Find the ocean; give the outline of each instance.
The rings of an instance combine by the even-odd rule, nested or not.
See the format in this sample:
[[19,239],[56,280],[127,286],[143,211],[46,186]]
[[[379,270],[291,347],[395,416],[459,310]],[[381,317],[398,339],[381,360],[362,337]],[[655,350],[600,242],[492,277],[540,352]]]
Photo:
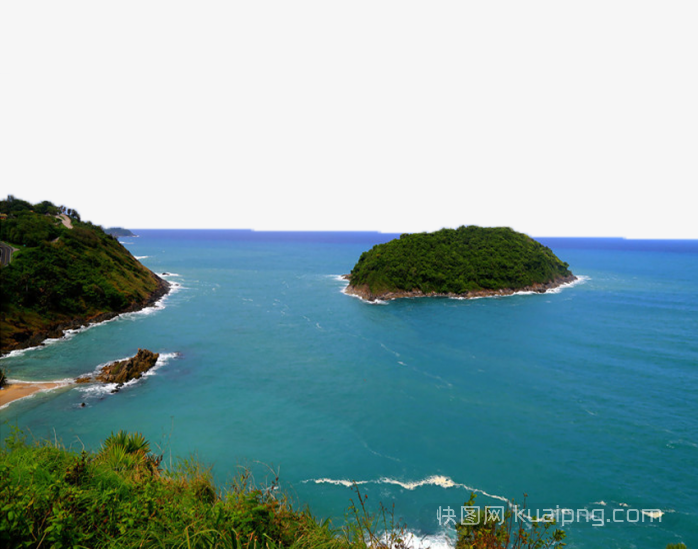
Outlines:
[[372,304],[342,293],[345,275],[364,250],[398,235],[375,233],[297,233],[203,230],[144,230],[122,242],[142,263],[174,284],[173,291],[155,307],[76,332],[36,349],[11,354],[0,361],[12,380],[68,380],[145,348],[162,354],[156,370],[112,395],[107,388],[68,385],[0,408],[0,437],[6,437],[13,425],[71,447],[97,449],[110,432],[122,429],[144,433],[167,466],[192,455],[212,467],[216,481],[224,487],[246,466],[260,485],[279,476],[281,488],[299,505],[309,505],[315,516],[341,522],[358,489],[375,511],[380,501],[411,531],[415,546],[447,547],[453,540],[453,522],[469,519],[464,505],[473,491],[479,506],[523,505],[540,514],[556,513],[570,548],[657,548],[681,541],[698,548],[698,241],[541,238],[581,280],[548,293],[477,299],[408,299]]

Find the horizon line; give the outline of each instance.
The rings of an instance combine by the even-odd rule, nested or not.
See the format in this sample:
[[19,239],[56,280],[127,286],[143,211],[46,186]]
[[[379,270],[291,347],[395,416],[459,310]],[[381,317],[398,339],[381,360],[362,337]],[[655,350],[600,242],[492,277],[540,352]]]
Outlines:
[[[141,228],[109,227],[105,229],[120,228],[125,228],[131,231],[148,231],[152,230],[175,231],[229,231],[246,232],[269,233],[354,233],[394,235],[428,233],[436,231],[391,231],[371,230],[363,229],[359,230],[347,229],[268,229],[234,228],[190,227],[159,227]],[[610,236],[572,235],[534,235],[521,231],[517,231],[535,238],[592,239],[622,240],[641,241],[698,241],[698,237],[644,237],[622,236],[614,235]]]

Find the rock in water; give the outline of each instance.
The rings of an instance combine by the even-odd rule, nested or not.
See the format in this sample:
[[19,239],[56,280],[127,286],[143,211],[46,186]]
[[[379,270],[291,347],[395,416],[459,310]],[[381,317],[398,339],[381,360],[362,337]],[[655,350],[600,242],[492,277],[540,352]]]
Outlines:
[[125,360],[114,362],[103,367],[99,373],[95,376],[95,380],[105,383],[115,383],[121,385],[133,379],[139,379],[142,375],[156,364],[159,354],[150,351],[146,349],[139,349],[135,356]]

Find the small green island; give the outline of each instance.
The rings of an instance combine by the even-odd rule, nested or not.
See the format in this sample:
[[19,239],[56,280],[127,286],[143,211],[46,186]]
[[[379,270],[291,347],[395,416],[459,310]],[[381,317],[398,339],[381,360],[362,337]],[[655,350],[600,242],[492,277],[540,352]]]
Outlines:
[[563,262],[547,247],[526,235],[505,227],[486,228],[471,225],[428,233],[403,234],[397,239],[378,245],[363,253],[349,275],[344,276],[350,282],[345,292],[369,301],[388,300],[405,297],[449,297],[468,298],[511,294],[523,291],[543,292],[576,280],[567,263]]
[[128,229],[120,227],[112,227],[105,229],[105,232],[110,235],[118,238],[125,237],[133,237],[138,236]]

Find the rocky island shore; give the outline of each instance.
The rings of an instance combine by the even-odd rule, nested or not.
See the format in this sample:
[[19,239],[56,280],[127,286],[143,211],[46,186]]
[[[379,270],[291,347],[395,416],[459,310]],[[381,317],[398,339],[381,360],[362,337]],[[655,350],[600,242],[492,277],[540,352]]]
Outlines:
[[569,269],[569,265],[561,260],[547,247],[528,236],[506,227],[461,226],[457,229],[444,229],[431,233],[402,234],[399,238],[375,246],[361,255],[350,274],[343,276],[350,282],[344,293],[369,301],[424,297],[444,297],[464,299],[508,295],[524,292],[543,293],[578,279]]
[[341,277],[349,281],[349,285],[345,288],[344,293],[358,297],[368,302],[381,301],[387,301],[402,298],[440,297],[460,299],[467,299],[487,297],[507,296],[526,292],[543,293],[578,280],[575,275],[569,275],[544,283],[537,283],[519,288],[503,288],[495,290],[482,289],[460,293],[448,292],[444,293],[434,292],[424,292],[417,288],[410,290],[397,290],[381,292],[374,294],[367,284],[356,286],[351,285],[351,275],[347,274]]

